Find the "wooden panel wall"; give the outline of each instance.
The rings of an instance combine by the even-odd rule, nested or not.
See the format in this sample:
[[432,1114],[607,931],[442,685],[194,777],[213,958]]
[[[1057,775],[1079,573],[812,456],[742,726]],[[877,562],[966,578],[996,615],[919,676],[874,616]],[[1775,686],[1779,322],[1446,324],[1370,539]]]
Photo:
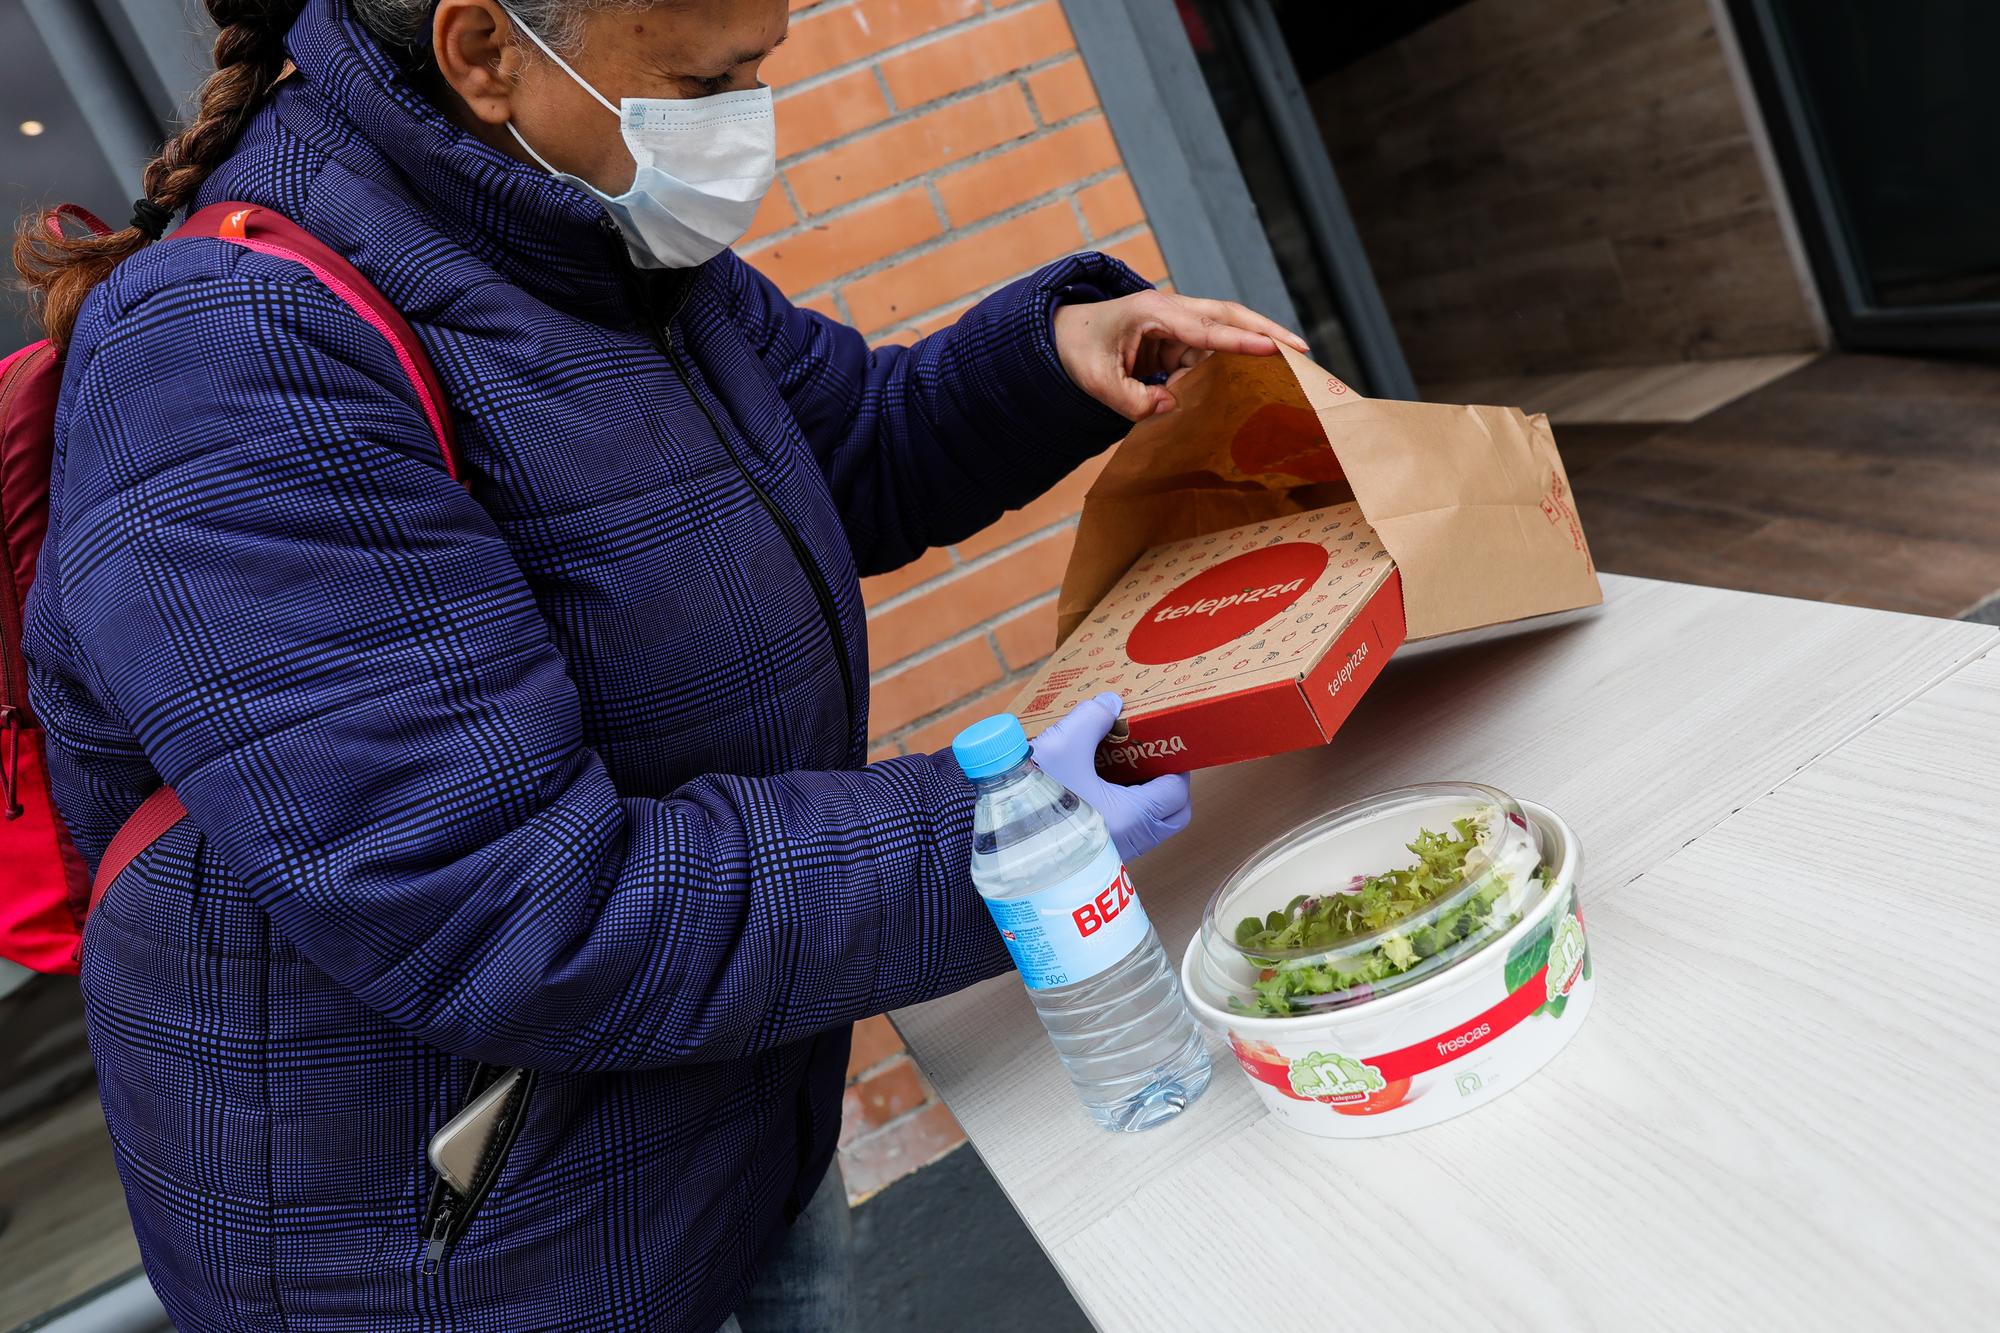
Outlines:
[[1810,349],[1821,342],[1786,246],[1705,0],[1476,0],[1417,32],[1316,82],[1312,102],[1419,382]]

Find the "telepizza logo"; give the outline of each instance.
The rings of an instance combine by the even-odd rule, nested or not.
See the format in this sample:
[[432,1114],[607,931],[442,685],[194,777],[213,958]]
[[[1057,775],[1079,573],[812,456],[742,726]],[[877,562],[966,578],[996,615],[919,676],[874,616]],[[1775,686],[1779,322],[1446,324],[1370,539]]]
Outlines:
[[1106,745],[1100,751],[1100,757],[1103,763],[1109,766],[1135,766],[1141,758],[1160,758],[1185,752],[1187,748],[1184,738],[1178,734],[1162,739],[1123,745]]
[[1340,691],[1352,678],[1357,669],[1366,659],[1368,652],[1368,645],[1364,641],[1345,663],[1341,669],[1328,684],[1328,692],[1330,696],[1337,695]]
[[1151,613],[1154,621],[1167,621],[1190,615],[1213,616],[1234,606],[1289,595],[1296,601],[1296,595],[1303,590],[1303,580],[1295,579],[1288,582],[1259,589],[1249,589],[1220,598],[1209,598],[1181,605],[1157,609]]
[[1319,579],[1329,561],[1325,548],[1310,542],[1283,542],[1225,560],[1186,580],[1156,601],[1130,633],[1126,649],[1131,660],[1147,666],[1180,661],[1226,645],[1267,623],[1296,603]]

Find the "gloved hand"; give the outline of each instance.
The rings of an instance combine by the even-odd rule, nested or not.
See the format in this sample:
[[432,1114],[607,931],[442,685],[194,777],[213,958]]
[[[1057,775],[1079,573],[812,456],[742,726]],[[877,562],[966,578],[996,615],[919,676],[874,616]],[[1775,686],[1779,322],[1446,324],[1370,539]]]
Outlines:
[[1123,708],[1121,697],[1109,691],[1075,705],[1067,715],[1040,733],[1032,742],[1032,755],[1043,771],[1081,798],[1104,817],[1122,856],[1129,862],[1187,826],[1191,816],[1189,779],[1184,775],[1165,775],[1131,787],[1106,782],[1096,771],[1095,752]]

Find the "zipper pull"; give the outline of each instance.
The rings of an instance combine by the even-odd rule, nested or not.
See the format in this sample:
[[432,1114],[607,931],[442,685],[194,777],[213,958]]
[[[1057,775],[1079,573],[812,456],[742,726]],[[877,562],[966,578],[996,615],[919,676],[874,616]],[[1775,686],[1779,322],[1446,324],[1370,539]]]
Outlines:
[[0,752],[0,814],[10,821],[18,818],[25,812],[18,799],[18,781],[22,724],[19,718],[19,709],[10,704],[0,704],[0,747],[5,747]]
[[426,1247],[421,1270],[424,1277],[435,1276],[441,1265],[441,1261],[448,1244],[448,1237],[454,1210],[448,1203],[440,1212],[433,1227]]

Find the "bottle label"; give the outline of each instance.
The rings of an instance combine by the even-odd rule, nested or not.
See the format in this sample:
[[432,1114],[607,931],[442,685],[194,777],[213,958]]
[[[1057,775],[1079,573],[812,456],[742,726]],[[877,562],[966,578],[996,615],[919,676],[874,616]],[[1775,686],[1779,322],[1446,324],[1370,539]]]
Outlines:
[[1103,852],[1084,869],[1054,885],[1020,897],[985,900],[1013,960],[1028,989],[1045,989],[1087,980],[1124,959],[1143,939],[1150,926],[1114,843],[1108,842]]

